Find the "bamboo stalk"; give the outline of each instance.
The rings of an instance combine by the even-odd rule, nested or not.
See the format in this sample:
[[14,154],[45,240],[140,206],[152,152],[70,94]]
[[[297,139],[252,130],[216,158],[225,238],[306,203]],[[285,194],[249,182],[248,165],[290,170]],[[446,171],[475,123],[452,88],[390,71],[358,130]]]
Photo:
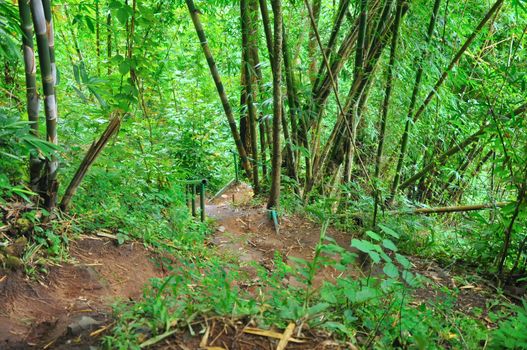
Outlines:
[[[290,60],[290,55],[285,27],[283,30],[283,50],[284,72],[286,83],[286,91],[289,108],[289,114],[292,132],[291,142],[295,145],[299,145],[300,134],[297,115],[299,107],[296,88],[292,66]],[[299,152],[292,152],[294,156],[295,161],[293,165],[295,172],[295,177],[297,180],[297,172]],[[301,138],[305,138],[304,134]],[[302,130],[301,126],[300,130]]]
[[443,153],[435,160],[432,161],[425,166],[424,166],[422,170],[415,174],[405,181],[400,185],[400,189],[403,190],[419,179],[433,169],[438,165],[442,165],[447,161],[449,157],[455,154],[464,149],[471,144],[479,139],[480,136],[484,134],[485,129],[487,125],[485,125],[476,132],[471,135],[464,140],[460,143],[453,146]]
[[109,10],[106,18],[107,36],[106,42],[107,48],[107,72],[108,76],[110,76],[112,72],[112,66],[110,62],[110,60],[112,57],[112,18],[111,13]]
[[[397,3],[396,15],[393,27],[394,27],[392,37],[389,61],[387,71],[385,94],[382,107],[382,112],[380,120],[379,133],[379,140],[377,150],[375,166],[375,172],[374,176],[377,181],[379,180],[381,162],[382,158],[385,138],[385,134],[391,94],[393,81],[393,73],[397,51],[398,37],[401,17],[404,0],[398,0]],[[374,203],[373,226],[375,228],[379,201],[380,194],[378,190],[376,190],[374,196]]]
[[[26,102],[27,112],[32,134],[37,137],[39,133],[39,101],[36,83],[36,68],[35,55],[33,43],[33,36],[34,34],[30,8],[29,4],[29,0],[19,0],[18,5],[21,24],[20,22],[23,35],[22,39],[23,47],[25,77],[26,89]],[[29,171],[30,175],[30,186],[33,191],[37,192],[43,166],[43,162],[38,155],[31,154]]]
[[258,137],[256,129],[257,120],[257,112],[254,103],[253,80],[253,73],[249,49],[249,33],[248,33],[250,22],[247,0],[240,0],[240,7],[242,26],[242,55],[243,57],[242,64],[245,68],[245,78],[244,84],[246,95],[246,103],[248,111],[250,138],[250,144],[252,152],[252,161],[253,188],[255,195],[260,192],[258,164],[258,156],[257,139]]
[[510,204],[510,202],[498,202],[496,203],[489,203],[468,205],[452,206],[413,209],[404,211],[388,211],[389,214],[403,215],[412,214],[434,214],[441,213],[464,212],[481,210],[497,208],[502,208]]
[[[462,150],[474,142],[478,140],[480,136],[484,134],[486,129],[490,125],[486,123],[477,131],[469,136],[460,143],[453,146],[449,149],[440,155],[437,159],[432,161],[425,166],[424,166],[422,170],[412,176],[407,180],[400,185],[401,190],[406,188],[414,182],[419,179],[433,169],[438,165],[444,164],[448,159],[451,156]],[[515,109],[509,114],[504,117],[517,116],[522,114],[527,111],[527,103]]]
[[402,168],[404,163],[404,159],[407,151],[411,121],[421,84],[424,68],[422,62],[428,57],[430,44],[437,21],[438,13],[440,6],[441,0],[435,0],[426,35],[423,51],[416,59],[417,70],[407,115],[404,129],[401,141],[401,149],[399,155],[395,175],[392,184],[390,197],[393,198],[398,188],[402,174]]
[[[57,133],[57,121],[58,115],[55,94],[55,80],[53,74],[52,64],[48,39],[47,23],[46,21],[43,3],[41,0],[30,0],[30,6],[36,35],[37,43],[44,95],[44,101],[46,120],[46,133],[47,141],[56,145],[58,144]],[[58,158],[53,154],[46,163],[46,177],[42,183],[41,189],[44,194],[45,207],[50,211],[55,208],[58,185],[56,178],[58,167]]]
[[[339,5],[330,36],[328,43],[324,51],[326,56],[330,57],[331,53],[333,52],[342,23],[342,22],[349,7],[350,0],[340,0]],[[320,83],[320,79],[324,73],[326,66],[323,61],[320,66],[317,74],[316,79],[313,85],[313,91],[316,91]]]
[[310,81],[312,86],[314,85],[317,77],[316,75],[317,71],[317,56],[315,55],[317,47],[316,33],[318,30],[318,23],[320,15],[321,5],[321,0],[312,0],[311,11],[312,19],[315,23],[310,26],[308,37],[308,50],[307,57],[309,62],[308,67],[308,77]]
[[75,174],[69,184],[61,201],[60,207],[64,211],[68,210],[72,199],[87,172],[112,136],[118,132],[121,120],[119,116],[114,116],[111,120],[106,128],[97,141],[92,143]]
[[397,166],[396,175],[392,187],[391,196],[393,197],[397,191],[399,182],[401,177],[401,173],[408,144],[409,135],[410,121],[415,124],[433,98],[435,96],[453,68],[459,61],[465,52],[489,20],[501,7],[504,0],[497,0],[482,19],[462,46],[457,52],[439,78],[419,108],[413,116],[407,120],[401,143],[401,150]]
[[271,175],[271,185],[269,199],[267,205],[267,209],[275,209],[279,207],[280,199],[281,171],[281,142],[280,142],[282,111],[282,95],[281,91],[282,71],[281,63],[282,49],[282,28],[283,30],[281,0],[271,0],[274,17],[273,22],[274,35],[273,42],[273,57],[272,61],[273,83],[273,151]]
[[101,57],[100,40],[100,11],[99,0],[95,0],[95,9],[96,19],[95,17],[96,25],[96,47],[97,67],[97,73],[100,77],[101,73],[100,66],[101,66],[100,57]]
[[199,17],[199,13],[194,4],[193,0],[185,0],[193,23],[205,56],[213,79],[230,127],[241,161],[243,167],[248,177],[251,178],[252,174],[251,168],[248,160],[246,151],[241,141],[233,114],[231,106],[229,102],[222,82],[215,62],[209,47],[202,24]]
[[46,22],[49,51],[50,57],[50,61],[53,79],[55,86],[57,83],[57,73],[55,60],[54,37],[54,30],[52,14],[51,5],[51,0],[42,0]]

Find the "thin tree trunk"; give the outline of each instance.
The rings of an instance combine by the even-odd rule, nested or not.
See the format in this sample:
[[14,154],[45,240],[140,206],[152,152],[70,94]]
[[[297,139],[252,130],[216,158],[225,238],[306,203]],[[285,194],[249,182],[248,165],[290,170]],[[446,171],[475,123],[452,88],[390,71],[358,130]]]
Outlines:
[[434,160],[433,160],[425,166],[424,166],[422,170],[415,174],[405,181],[400,185],[400,189],[403,190],[425,175],[437,166],[442,165],[453,155],[464,149],[471,144],[479,139],[480,136],[484,134],[485,129],[487,125],[485,125],[476,132],[468,137],[460,143],[453,146],[438,157]]
[[[485,123],[478,131],[471,135],[466,138],[465,140],[458,144],[453,146],[442,154],[434,161],[432,161],[428,164],[420,171],[412,176],[407,180],[401,184],[400,189],[402,190],[404,189],[436,167],[436,166],[444,164],[449,157],[464,149],[472,143],[478,140],[480,136],[484,134],[485,131],[489,124]],[[517,116],[522,114],[527,111],[527,103],[517,108],[513,111],[504,117]]]
[[[21,23],[24,61],[25,76],[28,120],[31,124],[31,131],[34,136],[38,137],[39,131],[39,101],[36,84],[36,69],[35,54],[33,44],[33,26],[31,17],[31,13],[29,5],[29,0],[20,0],[18,4]],[[39,190],[38,186],[41,176],[42,169],[44,164],[38,155],[31,154],[29,171],[30,175],[30,187],[35,193]]]
[[[340,0],[339,5],[336,16],[330,36],[329,40],[324,52],[325,52],[326,57],[330,58],[332,52],[333,52],[344,17],[348,10],[350,1],[348,0]],[[313,88],[313,91],[316,91],[320,82],[320,79],[324,73],[324,71],[326,66],[323,61],[320,65]]]
[[209,47],[207,41],[199,16],[199,11],[195,8],[193,0],[185,0],[204,53],[205,56],[218,93],[230,127],[241,161],[242,166],[246,173],[247,177],[252,178],[252,173],[245,149],[241,141],[231,107],[229,102],[217,68]]
[[240,99],[239,132],[241,140],[249,158],[251,154],[250,129],[248,121],[247,98],[247,87],[246,89],[247,81],[247,66],[244,62],[244,53],[242,53],[241,61],[242,63],[240,71]]
[[391,195],[392,199],[397,191],[399,182],[401,177],[402,168],[408,144],[410,123],[415,124],[433,98],[437,93],[439,89],[445,81],[453,67],[457,64],[465,52],[485,25],[494,14],[496,12],[501,8],[504,0],[497,0],[485,16],[479,23],[472,33],[467,39],[463,45],[458,51],[453,58],[425,99],[415,114],[407,119],[407,125],[403,134],[403,138],[401,141],[401,151],[399,156],[396,174],[392,187]]
[[510,204],[510,202],[496,202],[498,203],[479,204],[471,205],[449,206],[445,207],[423,208],[413,209],[409,211],[389,211],[389,214],[394,214],[398,215],[403,214],[434,214],[441,213],[464,212],[482,210],[486,209],[499,208],[505,207],[505,206]]
[[292,141],[287,122],[287,120],[285,117],[284,109],[282,109],[282,127],[284,136],[286,153],[286,158],[285,156],[287,171],[287,175],[298,183],[298,180],[295,168],[295,160],[294,153],[292,149]]
[[[268,147],[266,138],[267,132],[266,128],[268,123],[260,109],[258,116],[258,123],[260,142],[260,148],[261,160],[263,182],[267,177],[267,151]],[[256,76],[256,83],[258,90],[258,94],[260,101],[263,101],[265,98],[263,83],[263,78],[260,65],[257,42],[256,41],[254,47],[250,47],[251,62],[252,62]],[[258,11],[257,0],[249,0],[255,2],[256,8],[256,12]],[[258,23],[256,20],[256,24]],[[257,37],[257,33],[255,36]]]
[[266,0],[259,0],[261,15],[262,13],[262,21],[269,57],[272,69],[273,55],[273,36],[271,28],[271,24],[268,10],[268,6]]
[[505,263],[508,253],[511,241],[512,232],[514,228],[515,221],[516,221],[520,212],[520,208],[524,201],[526,192],[527,182],[527,167],[525,167],[526,171],[524,174],[525,179],[518,190],[517,200],[516,205],[508,226],[507,227],[504,234],[505,234],[503,246],[500,256],[498,264],[498,274],[503,277],[503,271]]
[[316,54],[317,46],[315,31],[318,27],[318,23],[321,7],[321,0],[313,0],[313,3],[311,7],[314,20],[315,20],[315,25],[310,27],[308,42],[308,61],[309,59],[308,74],[309,78],[312,85],[312,87],[315,83],[317,75],[317,58]]
[[257,112],[254,104],[253,81],[253,70],[250,57],[249,42],[249,36],[250,18],[247,0],[241,0],[240,4],[242,21],[242,44],[243,58],[242,63],[245,67],[245,85],[247,100],[246,102],[248,109],[252,157],[252,164],[253,186],[254,193],[258,194],[260,191],[258,165],[257,131],[256,127],[257,121]]
[[112,18],[111,13],[109,10],[106,18],[107,34],[107,70],[108,76],[111,75],[112,71],[111,59],[112,57]]
[[55,59],[54,40],[54,30],[52,14],[51,5],[51,0],[42,0],[47,29],[47,35],[49,50],[51,69],[52,74],[53,78],[54,87],[57,83],[57,75]]
[[68,211],[71,201],[71,200],[87,172],[112,136],[118,132],[121,120],[119,116],[114,116],[111,120],[104,132],[100,137],[98,141],[93,142],[80,165],[66,190],[61,202],[60,206],[63,211]]
[[97,67],[97,73],[99,77],[101,75],[100,64],[101,66],[100,58],[101,54],[100,45],[100,13],[99,0],[95,0],[96,23],[96,47]]
[[[47,26],[43,4],[41,0],[31,0],[30,4],[34,27],[35,28],[41,73],[44,93],[44,101],[46,120],[46,135],[47,141],[55,145],[58,145],[57,132],[57,105],[55,95],[55,90],[53,73],[50,55],[50,47],[48,41]],[[58,184],[56,178],[58,167],[58,160],[56,155],[51,155],[49,160],[46,161],[46,175],[41,188],[44,193],[44,205],[50,211],[56,207]]]
[[283,29],[281,0],[271,0],[274,17],[273,26],[274,28],[272,69],[273,73],[273,150],[272,164],[271,186],[269,199],[267,205],[267,209],[275,209],[279,207],[280,199],[281,171],[281,147],[280,140],[282,112],[281,76],[282,38],[282,27]]
[[[395,63],[397,48],[398,38],[401,16],[404,0],[398,0],[397,3],[396,16],[394,21],[389,62],[387,69],[387,74],[385,94],[383,102],[379,130],[379,140],[377,150],[375,166],[375,181],[379,181],[380,170],[383,152],[385,137],[385,133],[388,113],[393,81],[393,72]],[[381,194],[377,188],[374,195],[374,200],[373,227],[375,227],[376,223],[379,200]],[[378,188],[378,184],[374,187]]]
[[401,142],[401,148],[398,159],[396,170],[391,189],[390,198],[394,197],[399,185],[402,174],[402,169],[407,149],[409,137],[409,132],[411,124],[411,120],[419,92],[421,84],[424,68],[423,62],[428,56],[431,41],[438,16],[441,0],[435,0],[429,23],[423,51],[416,59],[417,70],[406,120]]
[[[300,138],[305,139],[305,135],[300,136],[302,129],[298,124],[299,119],[297,115],[299,108],[299,103],[297,98],[297,94],[293,71],[290,60],[290,56],[286,33],[284,28],[283,33],[283,49],[284,71],[287,89],[287,96],[292,133],[291,141],[297,147],[301,144],[307,147],[305,143],[299,142]],[[299,151],[293,152],[295,161],[294,167],[297,174]]]
[[[264,29],[265,39],[266,44],[268,53],[271,70],[273,69],[273,34],[271,28],[271,24],[269,15],[268,6],[266,0],[259,0],[260,10],[262,17],[262,24]],[[271,154],[273,141],[272,128],[268,119],[266,118],[264,121],[264,126],[266,134],[267,141]],[[273,158],[272,154],[270,156],[271,160]]]

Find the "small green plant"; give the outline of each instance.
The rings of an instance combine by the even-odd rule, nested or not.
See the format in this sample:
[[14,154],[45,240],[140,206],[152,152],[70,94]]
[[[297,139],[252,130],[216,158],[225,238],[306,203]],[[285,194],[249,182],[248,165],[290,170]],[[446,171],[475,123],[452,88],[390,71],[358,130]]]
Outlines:
[[492,332],[492,336],[491,345],[493,349],[523,349],[527,348],[527,302],[524,298],[521,305],[515,306],[511,306],[511,312],[516,314],[514,316],[499,323],[499,327]]

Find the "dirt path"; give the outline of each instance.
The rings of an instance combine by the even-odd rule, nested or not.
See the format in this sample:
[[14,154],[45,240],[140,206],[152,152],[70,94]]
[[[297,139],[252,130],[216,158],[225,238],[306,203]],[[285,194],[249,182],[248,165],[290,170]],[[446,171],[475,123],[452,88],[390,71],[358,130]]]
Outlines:
[[[48,275],[40,281],[27,279],[20,270],[16,273],[0,270],[0,349],[20,349],[37,348],[60,349],[96,349],[103,329],[111,328],[111,304],[118,300],[136,300],[140,298],[144,287],[150,278],[168,276],[161,262],[161,257],[138,243],[129,243],[118,247],[113,240],[91,237],[83,237],[70,245],[70,252],[73,262],[51,267]],[[252,292],[256,292],[263,287],[254,266],[259,265],[270,271],[274,270],[276,251],[289,266],[297,267],[291,257],[312,260],[320,235],[320,225],[295,215],[281,217],[280,233],[276,232],[265,208],[260,205],[252,205],[252,189],[244,184],[232,187],[220,197],[209,202],[206,208],[207,215],[215,219],[217,227],[215,233],[209,237],[209,243],[217,247],[220,252],[239,262],[240,268],[248,273],[252,282],[238,286]],[[226,323],[219,318],[210,325],[210,337],[218,339],[217,344],[229,349],[266,349],[276,347],[276,340],[242,333],[245,326],[241,320]],[[417,290],[415,294],[417,303],[443,299],[444,295],[431,285],[456,288],[455,276],[432,262],[410,256],[415,271],[428,277],[431,281],[429,285]],[[468,313],[474,308],[485,308],[489,288],[483,284],[457,284],[460,291],[457,301],[459,308]],[[340,345],[333,342],[329,334],[311,334],[309,343],[289,345],[287,349],[341,349]],[[326,266],[318,271],[314,281],[315,289],[325,281],[334,282],[343,273]],[[350,250],[351,234],[329,228],[327,234],[342,247]],[[177,345],[184,344],[189,349],[198,348],[201,339],[183,332],[178,335]],[[174,349],[174,339],[167,339],[155,347],[161,349]],[[301,282],[290,277],[283,281],[284,289],[288,286],[302,286]],[[363,273],[359,265],[346,271],[346,276],[358,276]]]
[[[292,266],[296,264],[289,258],[294,257],[309,261],[313,258],[315,250],[320,238],[321,226],[305,218],[292,215],[281,217],[279,233],[276,232],[274,226],[268,216],[268,212],[262,205],[256,206],[251,206],[252,190],[243,183],[231,188],[219,198],[212,201],[206,207],[207,215],[215,219],[218,227],[211,241],[221,250],[231,254],[240,261],[241,266],[250,269],[251,263],[257,263],[269,270],[273,270],[275,253],[278,252],[287,263]],[[343,273],[329,267],[320,270],[315,277],[314,283],[315,287],[320,286],[324,280],[333,281]],[[329,228],[326,235],[331,237],[343,248],[351,250],[350,246],[352,235]],[[360,274],[361,270],[357,267],[354,271],[348,271],[347,275]],[[285,284],[298,286],[300,282],[290,279]]]
[[97,343],[98,338],[88,336],[91,332],[101,328],[110,323],[111,304],[117,300],[135,300],[141,297],[143,287],[151,277],[161,277],[167,274],[156,261],[156,257],[139,243],[130,243],[118,247],[111,240],[92,237],[85,237],[72,243],[70,250],[71,257],[75,262],[52,267],[48,276],[40,282],[24,277],[22,272],[4,274],[0,270],[0,299],[0,349],[26,349],[30,347],[43,348],[75,349],[78,343],[80,348],[87,349],[89,344]]

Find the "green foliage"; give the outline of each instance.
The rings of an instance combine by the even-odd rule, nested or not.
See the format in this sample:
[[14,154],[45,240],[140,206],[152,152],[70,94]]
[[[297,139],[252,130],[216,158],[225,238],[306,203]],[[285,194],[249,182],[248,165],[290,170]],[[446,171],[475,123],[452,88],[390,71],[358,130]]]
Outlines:
[[522,349],[527,347],[527,301],[523,300],[521,305],[511,307],[511,311],[516,315],[499,323],[499,327],[492,332],[492,340],[491,345],[493,349]]
[[17,195],[29,201],[29,197],[33,194],[25,185],[21,180],[26,176],[26,168],[30,153],[43,158],[48,157],[56,151],[57,147],[34,136],[30,131],[30,126],[28,122],[19,120],[19,117],[8,110],[0,109],[0,199]]

